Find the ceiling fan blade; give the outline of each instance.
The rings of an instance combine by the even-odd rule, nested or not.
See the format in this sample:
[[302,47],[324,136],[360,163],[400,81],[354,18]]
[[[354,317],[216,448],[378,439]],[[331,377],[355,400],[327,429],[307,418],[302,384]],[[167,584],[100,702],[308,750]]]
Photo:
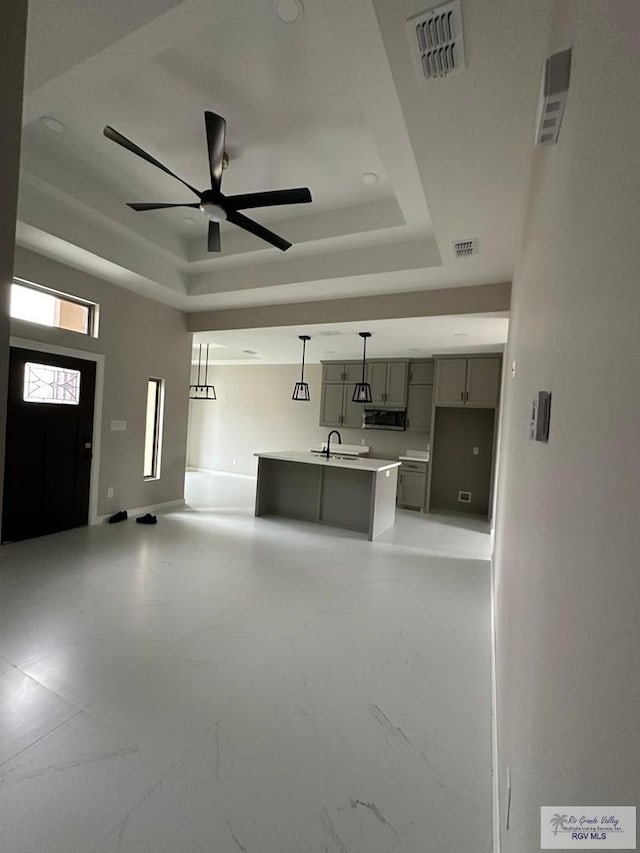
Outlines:
[[284,190],[259,192],[240,195],[226,196],[224,201],[236,210],[281,205],[308,203],[312,201],[311,191],[307,188],[295,188]]
[[196,203],[192,204],[188,203],[174,203],[176,204],[168,203],[127,203],[127,206],[138,212],[160,209],[184,207],[191,208],[198,208],[200,204]]
[[282,238],[253,220],[236,211],[231,210],[227,212],[227,220],[246,230],[283,251],[285,251],[290,248],[292,244]]
[[220,227],[219,222],[209,221],[208,234],[208,252],[221,252],[220,231]]
[[165,166],[137,145],[110,126],[106,126],[102,133],[108,138],[161,170],[179,181],[199,197],[203,194],[171,171]]
[[222,175],[222,166],[225,142],[226,122],[221,116],[209,111],[204,112],[205,122],[212,190],[216,193],[220,192],[220,187]]

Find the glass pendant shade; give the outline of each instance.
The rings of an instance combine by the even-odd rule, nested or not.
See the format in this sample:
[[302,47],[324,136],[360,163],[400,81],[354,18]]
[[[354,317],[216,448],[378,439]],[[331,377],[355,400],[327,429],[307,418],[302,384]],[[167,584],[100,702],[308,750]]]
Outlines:
[[366,372],[366,347],[367,339],[372,336],[370,332],[360,332],[359,335],[363,340],[362,381],[355,384],[352,401],[358,403],[368,403],[372,402],[372,396],[370,384],[365,380]]
[[310,393],[308,383],[304,381],[305,354],[306,342],[310,340],[310,336],[306,335],[302,335],[298,337],[302,342],[303,347],[302,350],[301,377],[300,381],[296,382],[292,396],[292,400],[297,401],[302,401],[306,402],[310,401]]
[[208,366],[209,344],[206,345],[206,349],[204,373],[204,382],[201,382],[201,362],[202,344],[200,344],[199,349],[197,379],[197,383],[189,385],[189,399],[194,400],[217,400],[215,385],[207,383],[208,375]]

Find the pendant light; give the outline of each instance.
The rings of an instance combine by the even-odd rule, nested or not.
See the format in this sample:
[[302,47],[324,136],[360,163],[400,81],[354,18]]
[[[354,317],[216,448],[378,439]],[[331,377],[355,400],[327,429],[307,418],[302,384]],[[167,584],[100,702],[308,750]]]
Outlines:
[[299,338],[302,342],[302,353],[301,376],[300,381],[296,382],[291,400],[298,401],[310,401],[310,395],[308,383],[304,381],[305,354],[306,342],[310,340],[310,336],[306,335],[300,335]]
[[366,347],[367,339],[371,337],[371,332],[360,332],[359,335],[363,340],[362,380],[361,382],[356,383],[352,399],[353,402],[364,403],[368,403],[372,402],[372,397],[370,384],[365,381],[366,363]]
[[197,384],[191,384],[189,387],[189,399],[196,400],[217,400],[215,385],[209,385],[207,381],[208,375],[209,344],[207,342],[206,347],[204,374],[204,383],[201,383],[201,364],[202,344],[199,345],[197,380]]

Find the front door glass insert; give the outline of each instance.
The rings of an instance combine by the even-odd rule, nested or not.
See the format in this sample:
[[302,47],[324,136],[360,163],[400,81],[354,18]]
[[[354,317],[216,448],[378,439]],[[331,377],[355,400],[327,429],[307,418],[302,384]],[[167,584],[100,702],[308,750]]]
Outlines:
[[46,364],[25,362],[23,400],[27,402],[56,404],[79,405],[80,399],[80,371]]

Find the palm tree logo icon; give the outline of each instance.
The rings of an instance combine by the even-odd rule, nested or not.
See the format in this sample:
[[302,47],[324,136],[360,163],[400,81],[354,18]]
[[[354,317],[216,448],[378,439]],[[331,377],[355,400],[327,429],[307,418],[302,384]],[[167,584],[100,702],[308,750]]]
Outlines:
[[550,820],[551,825],[554,827],[554,835],[557,835],[559,829],[565,830],[564,822],[569,818],[566,814],[562,815],[556,813]]

